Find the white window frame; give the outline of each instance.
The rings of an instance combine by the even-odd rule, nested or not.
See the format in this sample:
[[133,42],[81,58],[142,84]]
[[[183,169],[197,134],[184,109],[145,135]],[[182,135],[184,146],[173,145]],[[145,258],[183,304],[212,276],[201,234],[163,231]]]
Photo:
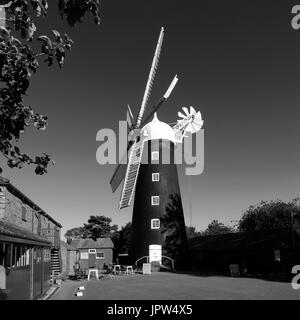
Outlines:
[[[160,203],[160,197],[158,196],[152,196],[151,199],[151,205],[154,206],[158,206]],[[159,201],[154,200],[156,199]]]
[[159,159],[159,152],[157,151],[153,151],[151,154],[151,160],[154,161],[158,161]]
[[160,181],[160,173],[152,173],[152,182],[156,182]]
[[89,252],[87,251],[80,251],[80,260],[88,260],[89,257],[88,256]]
[[[101,260],[105,259],[105,255],[104,252],[96,252],[96,259],[103,259]],[[102,254],[104,256],[100,257],[97,257],[98,254]]]
[[160,229],[160,219],[151,219],[151,229],[154,229],[152,230],[156,229]]
[[96,254],[96,249],[89,249],[88,252],[90,254]]

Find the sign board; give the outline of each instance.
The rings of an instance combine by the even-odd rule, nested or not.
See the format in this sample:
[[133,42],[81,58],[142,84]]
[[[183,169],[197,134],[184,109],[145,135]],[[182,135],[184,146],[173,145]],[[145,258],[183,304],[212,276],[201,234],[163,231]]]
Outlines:
[[276,262],[280,262],[281,259],[280,254],[280,250],[274,250],[274,258]]
[[239,266],[236,264],[231,264],[230,266],[229,264],[230,274],[233,277],[239,277],[240,275]]
[[143,263],[143,274],[151,274],[151,264],[149,263]]

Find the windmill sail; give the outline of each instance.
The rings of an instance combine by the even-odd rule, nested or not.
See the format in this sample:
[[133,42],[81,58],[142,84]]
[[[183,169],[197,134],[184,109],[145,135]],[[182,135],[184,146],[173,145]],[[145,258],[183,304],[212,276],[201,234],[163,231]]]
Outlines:
[[[125,176],[126,172],[127,164],[118,164],[118,165],[110,181],[110,185],[111,185],[112,192],[114,192],[116,191],[123,180]],[[127,153],[126,154],[127,156]]]
[[130,151],[129,161],[127,169],[124,183],[123,188],[121,195],[121,201],[120,199],[119,209],[122,209],[129,206],[132,200],[138,175],[139,170],[143,151],[143,146],[144,144],[142,140],[141,141],[134,143]]
[[182,109],[185,113],[184,115],[182,112],[178,112],[178,115],[181,119],[177,121],[177,123],[173,128],[174,131],[178,142],[182,142],[183,138],[184,138],[186,133],[194,134],[202,128],[203,124],[202,116],[200,112],[201,111],[197,112],[196,111],[191,105],[190,109],[183,107]]
[[129,132],[133,126],[133,121],[134,123],[132,112],[130,107],[128,104],[127,109],[126,119],[127,123]]
[[177,74],[172,81],[169,87],[164,95],[160,100],[152,109],[150,113],[148,114],[146,118],[144,118],[141,124],[141,126],[142,126],[150,120],[150,119],[157,111],[166,101],[170,96],[176,85],[179,79],[178,80]]
[[151,91],[156,72],[158,66],[161,49],[163,41],[164,33],[164,29],[162,26],[159,38],[155,52],[152,64],[149,75],[148,80],[145,91],[140,110],[137,120],[136,124],[136,128],[139,128],[140,125],[146,108]]
[[[140,127],[147,104],[151,91],[156,72],[159,60],[159,58],[163,41],[164,33],[164,28],[161,28],[161,30],[154,56],[147,83],[146,88],[141,106],[140,111],[135,124],[135,127],[138,128]],[[126,170],[126,164],[119,164],[116,169],[110,181],[110,184],[113,192],[115,192],[121,183],[125,176]],[[127,117],[128,125],[133,119],[132,114],[130,108],[128,108]],[[176,84],[177,80],[174,79],[169,89],[167,90],[172,90]],[[128,152],[132,145],[132,141],[129,141],[127,148],[127,152]],[[168,91],[164,94],[167,95]],[[165,99],[168,97],[164,97],[164,101]],[[123,156],[127,156],[127,153]],[[121,163],[126,163],[125,161]]]

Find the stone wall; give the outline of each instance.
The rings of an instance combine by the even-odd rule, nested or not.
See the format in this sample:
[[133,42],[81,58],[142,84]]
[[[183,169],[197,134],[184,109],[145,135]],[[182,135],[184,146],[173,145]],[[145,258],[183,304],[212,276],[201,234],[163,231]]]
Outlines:
[[7,188],[2,186],[0,192],[0,218],[6,221],[14,224],[20,227],[22,227],[36,234],[41,235],[43,229],[53,229],[57,226],[53,222],[46,217],[39,213],[9,191],[8,192]]

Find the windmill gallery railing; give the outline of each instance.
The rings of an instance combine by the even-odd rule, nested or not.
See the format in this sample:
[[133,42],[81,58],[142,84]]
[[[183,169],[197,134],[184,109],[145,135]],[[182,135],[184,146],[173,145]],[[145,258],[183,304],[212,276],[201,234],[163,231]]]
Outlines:
[[138,262],[139,262],[144,259],[146,259],[147,262],[145,263],[149,263],[149,256],[144,256],[142,257],[137,260],[136,260],[135,264],[136,268],[138,266]]
[[[147,263],[149,263],[149,256],[144,256],[142,257],[137,260],[136,259],[135,266],[137,267],[139,262],[145,259],[146,259]],[[167,256],[162,256],[162,260],[163,258],[168,260],[170,261],[172,266],[172,270],[175,270],[175,266],[174,261],[173,259]],[[160,264],[163,266],[163,263]]]

